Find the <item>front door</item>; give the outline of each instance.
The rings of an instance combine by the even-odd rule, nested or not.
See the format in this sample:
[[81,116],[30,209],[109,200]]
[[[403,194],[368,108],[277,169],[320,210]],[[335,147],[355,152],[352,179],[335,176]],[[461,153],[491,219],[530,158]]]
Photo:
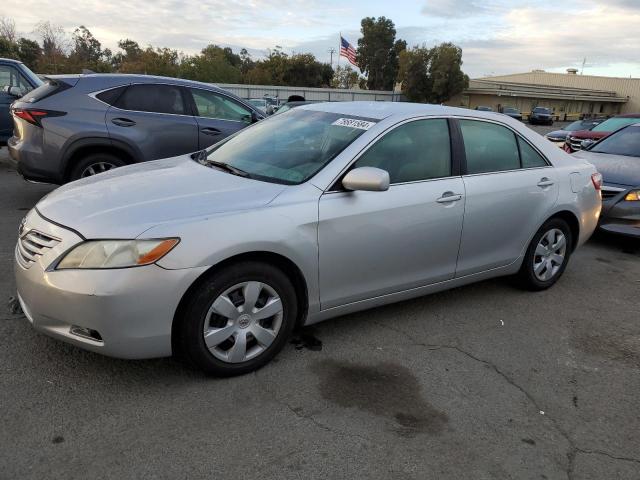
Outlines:
[[252,121],[252,112],[246,107],[225,95],[207,90],[196,88],[188,88],[192,96],[198,128],[198,139],[199,149],[203,149],[248,126]]
[[373,166],[389,171],[391,183],[389,190],[384,192],[346,191],[335,190],[322,195],[319,201],[319,251],[321,308],[326,309],[390,293],[397,292],[454,278],[464,211],[464,185],[461,177],[453,175],[448,124],[446,119],[427,119],[405,123],[388,132],[362,155],[352,167]]
[[9,107],[17,97],[7,94],[10,87],[19,87],[24,94],[31,90],[31,86],[17,69],[10,65],[0,65],[0,142],[4,142],[12,135],[13,127],[13,121],[10,112]]

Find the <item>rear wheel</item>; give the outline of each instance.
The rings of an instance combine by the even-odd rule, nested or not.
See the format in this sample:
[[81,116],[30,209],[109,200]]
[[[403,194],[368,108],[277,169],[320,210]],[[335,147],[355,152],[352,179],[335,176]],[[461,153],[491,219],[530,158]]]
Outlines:
[[568,224],[560,218],[553,218],[546,222],[535,234],[528,248],[518,275],[520,285],[530,290],[542,290],[550,287],[559,279],[566,267],[571,254],[572,234]]
[[206,373],[218,376],[230,376],[248,373],[265,365],[282,349],[294,326],[297,313],[297,301],[294,287],[283,272],[268,264],[257,262],[242,262],[228,267],[214,274],[200,285],[189,298],[180,320],[176,344],[179,356],[185,358]]
[[117,167],[125,166],[127,163],[120,158],[110,153],[94,153],[80,159],[74,166],[71,171],[69,180],[72,181],[102,173]]

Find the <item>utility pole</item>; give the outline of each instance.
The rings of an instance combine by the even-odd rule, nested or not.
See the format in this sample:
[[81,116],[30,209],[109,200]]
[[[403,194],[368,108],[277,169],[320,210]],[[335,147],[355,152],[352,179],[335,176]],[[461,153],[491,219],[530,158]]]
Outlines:
[[585,56],[582,63],[581,74],[582,76],[584,72],[584,69],[586,61],[586,57]]
[[328,50],[328,53],[330,53],[330,65],[332,69],[333,67],[333,56],[335,52],[336,54],[336,51],[333,47]]

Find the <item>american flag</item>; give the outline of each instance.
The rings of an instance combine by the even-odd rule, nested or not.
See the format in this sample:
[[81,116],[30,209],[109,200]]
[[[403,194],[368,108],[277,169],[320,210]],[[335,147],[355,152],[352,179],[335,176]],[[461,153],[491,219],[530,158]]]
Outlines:
[[340,40],[341,40],[340,51],[340,56],[347,58],[350,63],[358,68],[358,64],[356,62],[356,51],[352,45],[345,39],[341,35]]

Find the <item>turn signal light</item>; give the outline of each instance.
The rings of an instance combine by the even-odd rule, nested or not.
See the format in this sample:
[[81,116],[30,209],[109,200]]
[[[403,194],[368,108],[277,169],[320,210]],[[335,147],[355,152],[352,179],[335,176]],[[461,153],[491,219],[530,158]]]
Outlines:
[[602,176],[600,173],[593,173],[591,176],[592,182],[594,186],[597,191],[600,191],[602,186],[603,181]]
[[626,201],[640,201],[640,190],[635,190],[637,191],[632,191],[627,194],[624,199]]

